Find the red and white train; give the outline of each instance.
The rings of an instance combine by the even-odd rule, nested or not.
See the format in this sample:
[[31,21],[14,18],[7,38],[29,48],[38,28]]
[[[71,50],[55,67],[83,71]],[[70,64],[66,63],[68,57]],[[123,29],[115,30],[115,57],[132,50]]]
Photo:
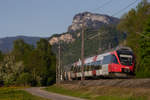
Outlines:
[[[128,47],[119,47],[114,50],[113,51],[102,54],[101,54],[87,58],[84,61],[84,77],[87,78],[110,77],[125,77],[133,75],[134,71],[135,62],[135,58],[133,53],[131,49]],[[63,76],[65,80],[68,80],[81,79],[82,75],[81,59],[73,64],[67,67],[67,69],[64,73]]]

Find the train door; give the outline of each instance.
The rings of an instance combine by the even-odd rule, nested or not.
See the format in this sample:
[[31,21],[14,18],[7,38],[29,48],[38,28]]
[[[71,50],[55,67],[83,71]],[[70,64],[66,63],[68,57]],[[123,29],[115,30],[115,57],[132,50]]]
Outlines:
[[96,76],[101,76],[102,75],[102,71],[101,60],[100,60],[98,61],[97,62],[97,67],[96,72]]
[[118,61],[115,55],[113,53],[112,56],[112,63],[110,67],[110,72],[121,72],[121,66]]
[[111,60],[112,56],[111,54],[104,56],[102,63],[102,75],[105,75],[103,76],[108,75],[109,75],[109,69],[108,65],[111,64]]
[[84,74],[85,78],[86,77],[90,76],[88,74],[88,65],[85,65],[84,71],[85,69]]
[[96,76],[96,67],[95,62],[93,62],[92,67],[92,72],[93,76]]

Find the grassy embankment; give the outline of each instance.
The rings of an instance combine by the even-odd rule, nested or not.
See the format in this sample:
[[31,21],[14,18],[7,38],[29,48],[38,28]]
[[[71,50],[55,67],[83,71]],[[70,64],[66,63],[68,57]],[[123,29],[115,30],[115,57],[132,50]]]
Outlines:
[[24,92],[21,88],[11,87],[0,87],[0,100],[46,100],[48,99],[44,99],[39,97],[34,96],[30,94],[25,91]]
[[149,100],[150,98],[150,89],[135,89],[131,88],[133,89],[125,88],[103,87],[81,87],[69,85],[63,85],[59,86],[53,85],[55,86],[51,86],[44,89],[51,92],[53,92],[58,93],[71,96],[82,98],[90,100]]

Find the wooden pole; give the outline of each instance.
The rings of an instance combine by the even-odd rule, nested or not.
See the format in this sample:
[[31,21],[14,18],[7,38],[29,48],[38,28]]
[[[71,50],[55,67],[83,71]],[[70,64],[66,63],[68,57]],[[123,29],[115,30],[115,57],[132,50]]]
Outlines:
[[56,70],[56,84],[59,85],[60,83],[60,58],[61,60],[60,55],[60,51],[61,53],[60,48],[60,43],[59,41],[58,52],[58,64]]
[[82,71],[82,75],[81,80],[84,81],[85,80],[84,75],[84,21],[82,24],[82,38],[81,51],[81,58],[82,64],[81,62]]

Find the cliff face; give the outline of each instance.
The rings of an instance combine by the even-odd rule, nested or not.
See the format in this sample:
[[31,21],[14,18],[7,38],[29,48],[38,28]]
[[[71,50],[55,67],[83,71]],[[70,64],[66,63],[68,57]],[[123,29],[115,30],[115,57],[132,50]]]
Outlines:
[[72,36],[71,34],[64,34],[59,37],[55,37],[57,36],[52,37],[49,41],[50,44],[52,45],[59,42],[60,41],[64,41],[62,42],[68,43],[73,42],[75,40]]
[[119,19],[105,15],[92,13],[88,12],[84,12],[82,13],[76,14],[73,19],[72,26],[71,24],[68,28],[68,32],[73,32],[81,29],[82,27],[82,23],[84,23],[84,26],[90,28],[97,29],[101,27],[102,25],[113,24],[117,24],[119,21]]
[[[68,32],[64,33],[66,34],[55,35],[57,36],[52,36],[49,41],[50,44],[52,45],[56,44],[60,41],[62,41],[66,43],[71,43],[75,41],[76,39],[77,38],[79,38],[81,34],[79,33],[81,32],[75,32],[81,29],[82,27],[82,23],[84,23],[84,26],[87,28],[95,29],[99,29],[102,25],[117,24],[119,21],[119,19],[112,17],[111,17],[107,15],[97,14],[88,12],[84,12],[82,13],[76,14],[73,19],[72,23],[68,28]],[[74,36],[75,34],[76,38],[74,38],[71,33],[73,32],[75,33]]]

